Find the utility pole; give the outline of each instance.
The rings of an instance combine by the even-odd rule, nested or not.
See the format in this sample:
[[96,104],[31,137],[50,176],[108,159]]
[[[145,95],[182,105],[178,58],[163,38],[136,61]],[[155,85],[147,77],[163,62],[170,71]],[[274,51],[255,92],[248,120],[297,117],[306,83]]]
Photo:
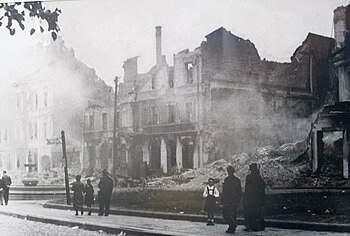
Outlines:
[[116,135],[117,127],[117,106],[118,87],[118,76],[116,76],[114,81],[115,83],[115,88],[114,107],[114,115],[113,134],[113,149],[112,147],[113,153],[113,175],[115,175],[117,170],[117,164],[119,164],[118,157],[118,144]]
[[66,195],[67,205],[70,205],[70,192],[69,187],[68,170],[68,165],[67,160],[66,149],[65,134],[63,130],[61,131],[62,147],[63,156],[65,163],[64,169],[65,177],[65,183]]

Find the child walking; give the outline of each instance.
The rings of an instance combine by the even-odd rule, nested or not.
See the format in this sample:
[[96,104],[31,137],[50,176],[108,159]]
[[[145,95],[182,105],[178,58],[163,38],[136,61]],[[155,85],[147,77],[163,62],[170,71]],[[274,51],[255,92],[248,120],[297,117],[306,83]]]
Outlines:
[[214,180],[213,178],[209,178],[208,181],[208,186],[204,189],[203,196],[205,199],[205,204],[204,211],[206,211],[208,215],[208,221],[207,225],[214,225],[214,214],[216,206],[216,198],[220,197],[219,196],[219,192],[218,190],[214,185]]
[[87,179],[87,183],[85,187],[85,204],[87,205],[88,209],[88,215],[91,215],[91,205],[94,204],[94,190],[92,184],[91,186],[91,182],[90,179]]

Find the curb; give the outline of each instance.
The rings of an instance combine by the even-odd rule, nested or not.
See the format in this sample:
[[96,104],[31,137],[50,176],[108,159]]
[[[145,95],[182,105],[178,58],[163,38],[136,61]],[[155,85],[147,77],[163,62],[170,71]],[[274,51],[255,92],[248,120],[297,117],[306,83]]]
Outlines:
[[[350,224],[341,224],[319,223],[310,222],[294,221],[272,220],[265,220],[266,227],[288,229],[295,229],[312,231],[316,231],[323,232],[321,231],[336,232],[350,232]],[[146,211],[123,209],[110,209],[110,214],[123,215],[145,217],[165,219],[174,220],[182,220],[196,222],[207,222],[207,217],[202,215],[184,214],[174,213],[158,212]],[[72,205],[67,205],[50,203],[46,203],[42,205],[45,208],[63,209],[61,210],[73,209]],[[220,217],[215,217],[215,222],[219,224],[225,224],[224,218]],[[237,218],[237,224],[242,225],[244,224],[244,218]],[[97,213],[99,208],[93,207],[91,211]]]
[[[115,215],[123,215],[141,217],[155,218],[173,220],[181,220],[195,222],[202,222],[206,223],[207,221],[207,217],[203,215],[186,214],[161,212],[147,211],[133,210],[121,208],[114,208],[110,209],[110,214]],[[74,210],[74,209],[72,205],[67,205],[51,203],[44,203],[43,206],[45,208],[50,208],[64,210]],[[221,217],[217,217],[216,215],[215,219],[215,223],[221,224],[225,224],[225,220]],[[244,223],[244,219],[238,217],[237,222],[238,224],[243,225]],[[91,209],[93,213],[98,213],[98,208],[96,207],[92,207]],[[85,207],[84,210],[86,209]]]

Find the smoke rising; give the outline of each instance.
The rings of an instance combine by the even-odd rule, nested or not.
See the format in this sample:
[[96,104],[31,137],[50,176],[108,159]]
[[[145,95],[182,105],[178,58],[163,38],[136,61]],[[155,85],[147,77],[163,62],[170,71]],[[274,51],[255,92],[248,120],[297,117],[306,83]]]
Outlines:
[[213,93],[213,99],[211,120],[220,128],[215,130],[211,136],[215,138],[220,146],[220,153],[221,157],[226,157],[236,153],[253,151],[257,148],[269,145],[272,146],[278,146],[284,143],[294,142],[306,139],[310,130],[310,125],[313,120],[312,114],[308,114],[307,106],[309,105],[304,101],[300,101],[278,97],[260,93],[256,91],[239,91],[231,92],[220,90]]

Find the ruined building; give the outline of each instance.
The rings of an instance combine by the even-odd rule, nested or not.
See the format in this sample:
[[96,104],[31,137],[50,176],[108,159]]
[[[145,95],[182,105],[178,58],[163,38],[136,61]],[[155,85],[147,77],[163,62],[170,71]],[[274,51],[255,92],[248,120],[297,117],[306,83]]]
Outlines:
[[105,84],[102,80],[98,78],[94,70],[76,59],[73,50],[66,47],[62,39],[58,39],[47,47],[40,46],[28,56],[27,61],[29,65],[18,65],[26,69],[21,77],[11,86],[2,89],[0,103],[0,169],[15,170],[26,170],[24,164],[29,163],[37,164],[34,170],[40,172],[47,170],[53,167],[62,167],[62,147],[60,139],[61,130],[65,130],[66,136],[68,163],[69,167],[74,166],[80,168],[83,119],[81,115],[90,103],[98,103],[102,106],[110,106],[113,96],[112,89]]
[[[138,178],[142,176],[175,173],[185,169],[197,168],[220,157],[224,158],[237,152],[249,151],[261,145],[273,145],[305,139],[308,135],[313,113],[318,110],[329,96],[326,96],[333,87],[329,76],[330,64],[328,59],[334,43],[333,39],[310,33],[299,48],[295,50],[290,63],[281,63],[262,60],[253,43],[236,36],[222,27],[208,34],[200,46],[192,51],[184,50],[173,56],[173,67],[169,65],[162,53],[162,39],[161,28],[159,25],[156,29],[156,64],[145,74],[138,74],[137,56],[124,61],[124,75],[123,82],[119,84],[118,109],[118,150],[119,172]],[[103,132],[103,124],[95,133],[99,133],[98,143],[91,146],[91,155],[96,155],[96,146],[105,143],[108,148],[112,135],[112,127]],[[86,124],[91,126],[98,119],[104,123],[104,117],[110,116],[107,110],[95,109],[86,113]],[[91,116],[95,111],[98,116]]]
[[[350,139],[350,76],[349,72],[350,70],[350,13],[350,5],[346,6],[347,7],[341,6],[334,10],[334,32],[336,44],[332,52],[331,58],[333,63],[332,68],[332,81],[334,85],[332,93],[334,99],[326,103],[322,111],[318,114],[317,119],[313,122],[312,129],[311,147],[312,153],[312,170],[316,173],[320,173],[324,165],[331,163],[336,164],[338,170],[342,168],[342,177],[348,180],[349,176]],[[338,145],[335,142],[335,146],[339,146],[328,158],[327,164],[326,162],[324,152],[324,144],[323,137],[330,133],[339,133],[342,138],[339,140]]]

